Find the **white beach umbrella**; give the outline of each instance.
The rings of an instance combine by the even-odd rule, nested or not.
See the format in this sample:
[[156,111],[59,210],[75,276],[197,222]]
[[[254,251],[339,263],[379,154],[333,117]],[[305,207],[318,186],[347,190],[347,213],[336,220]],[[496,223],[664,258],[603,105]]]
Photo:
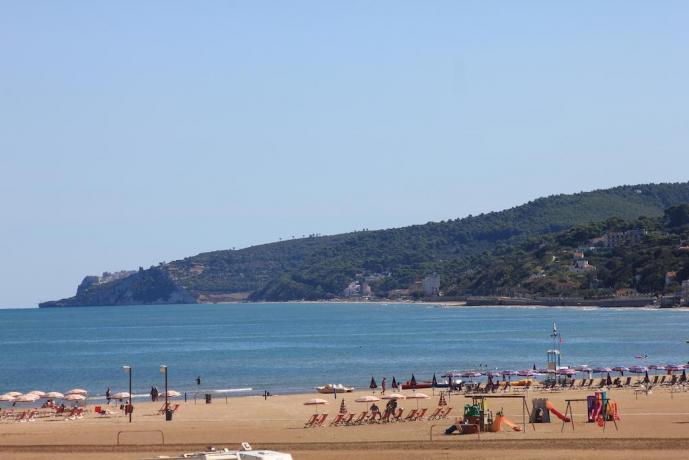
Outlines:
[[72,401],[81,401],[86,400],[86,396],[82,394],[75,393],[71,393],[66,395],[63,399],[65,400]]
[[418,404],[420,399],[430,399],[430,396],[427,395],[423,393],[414,393],[414,394],[406,396],[407,399],[416,399],[417,407],[418,410]]
[[360,397],[356,399],[355,398],[355,402],[364,403],[368,405],[368,403],[372,403],[380,401],[380,398],[374,396],[368,395],[366,396]]
[[381,399],[406,399],[406,396],[400,393],[392,393],[381,397],[383,398]]
[[[315,398],[307,400],[302,404],[306,405],[316,405],[314,406],[326,405],[330,403],[326,400],[319,398]],[[317,410],[318,414],[320,411],[318,408]]]
[[60,399],[64,398],[64,394],[60,392],[54,391],[52,392],[50,392],[46,393],[45,398]]
[[45,392],[38,390],[34,390],[32,391],[31,391],[27,394],[35,394],[39,396],[39,398],[41,398],[45,396],[46,394]]
[[131,398],[130,397],[130,393],[128,392],[117,392],[111,396],[111,399],[122,400]]
[[[180,397],[181,395],[181,393],[177,391],[173,390],[168,390],[167,393],[167,397],[169,398]],[[159,398],[165,398],[166,394],[166,392],[163,392],[159,394]]]
[[28,393],[29,394],[24,394],[16,397],[14,401],[14,402],[21,403],[31,403],[36,402],[39,398],[40,400],[40,396],[34,394]]
[[10,391],[12,392],[8,392],[4,394],[15,397],[22,395],[22,393],[20,392],[14,391]]
[[7,402],[13,402],[16,398],[17,397],[9,394],[2,394],[4,395],[0,395],[0,401]]
[[369,396],[365,396],[355,399],[355,402],[367,403],[372,402],[376,402],[380,401],[380,398],[374,396],[368,395]]
[[75,388],[66,392],[66,394],[80,394],[85,396],[88,395],[88,391],[84,389],[79,388]]

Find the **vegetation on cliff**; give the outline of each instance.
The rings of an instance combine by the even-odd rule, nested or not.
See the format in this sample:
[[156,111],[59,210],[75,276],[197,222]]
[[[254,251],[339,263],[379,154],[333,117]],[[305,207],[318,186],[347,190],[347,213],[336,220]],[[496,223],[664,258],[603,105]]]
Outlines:
[[[240,249],[209,252],[146,270],[123,280],[98,286],[98,292],[117,292],[119,284],[137,282],[137,294],[126,299],[133,302],[148,303],[186,299],[190,296],[244,293],[252,300],[275,300],[324,299],[340,295],[343,289],[358,275],[376,275],[371,285],[375,294],[384,296],[394,289],[405,288],[418,279],[432,272],[440,273],[443,282],[442,289],[448,293],[487,292],[501,289],[531,273],[529,268],[510,264],[514,273],[509,275],[494,273],[498,280],[491,283],[486,261],[496,257],[517,257],[520,253],[529,254],[534,248],[522,245],[534,244],[541,237],[584,224],[612,225],[610,219],[634,220],[642,216],[653,219],[662,216],[665,209],[671,206],[689,202],[689,183],[626,186],[569,195],[557,195],[539,199],[511,209],[458,219],[394,229],[355,232],[331,236],[303,238]],[[57,303],[111,305],[116,297],[80,295]],[[596,232],[598,228],[577,228],[578,232]],[[483,273],[487,279],[480,281],[478,273]]]

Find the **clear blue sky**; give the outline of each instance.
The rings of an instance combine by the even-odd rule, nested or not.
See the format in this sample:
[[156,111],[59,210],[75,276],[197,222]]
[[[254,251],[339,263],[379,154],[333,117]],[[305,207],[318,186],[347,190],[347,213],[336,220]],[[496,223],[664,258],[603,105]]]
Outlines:
[[576,1],[568,2],[314,1],[16,1],[0,0],[0,306],[31,306],[37,302],[72,295],[83,275],[146,266],[211,250],[255,244],[308,233],[332,234],[362,228],[388,228],[507,208],[543,195],[646,182],[689,180],[689,1]]

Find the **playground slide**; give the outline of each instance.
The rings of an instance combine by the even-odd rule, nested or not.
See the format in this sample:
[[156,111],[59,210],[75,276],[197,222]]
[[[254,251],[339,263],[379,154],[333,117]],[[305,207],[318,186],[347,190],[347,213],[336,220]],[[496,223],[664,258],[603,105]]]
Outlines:
[[565,417],[562,413],[555,409],[551,402],[547,400],[546,405],[547,409],[557,417],[561,420],[565,422],[569,422],[571,421],[569,417]]
[[512,430],[517,431],[521,431],[522,429],[504,416],[500,416],[495,420],[494,424],[494,428],[497,428],[492,431],[500,431],[502,427],[502,424],[504,424],[511,428]]

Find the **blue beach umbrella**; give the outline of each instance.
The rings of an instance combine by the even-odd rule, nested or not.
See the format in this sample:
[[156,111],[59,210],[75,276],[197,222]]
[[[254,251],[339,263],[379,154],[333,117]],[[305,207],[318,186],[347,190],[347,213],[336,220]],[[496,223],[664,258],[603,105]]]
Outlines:
[[378,386],[373,376],[372,376],[369,388],[373,390],[374,390],[379,387]]

